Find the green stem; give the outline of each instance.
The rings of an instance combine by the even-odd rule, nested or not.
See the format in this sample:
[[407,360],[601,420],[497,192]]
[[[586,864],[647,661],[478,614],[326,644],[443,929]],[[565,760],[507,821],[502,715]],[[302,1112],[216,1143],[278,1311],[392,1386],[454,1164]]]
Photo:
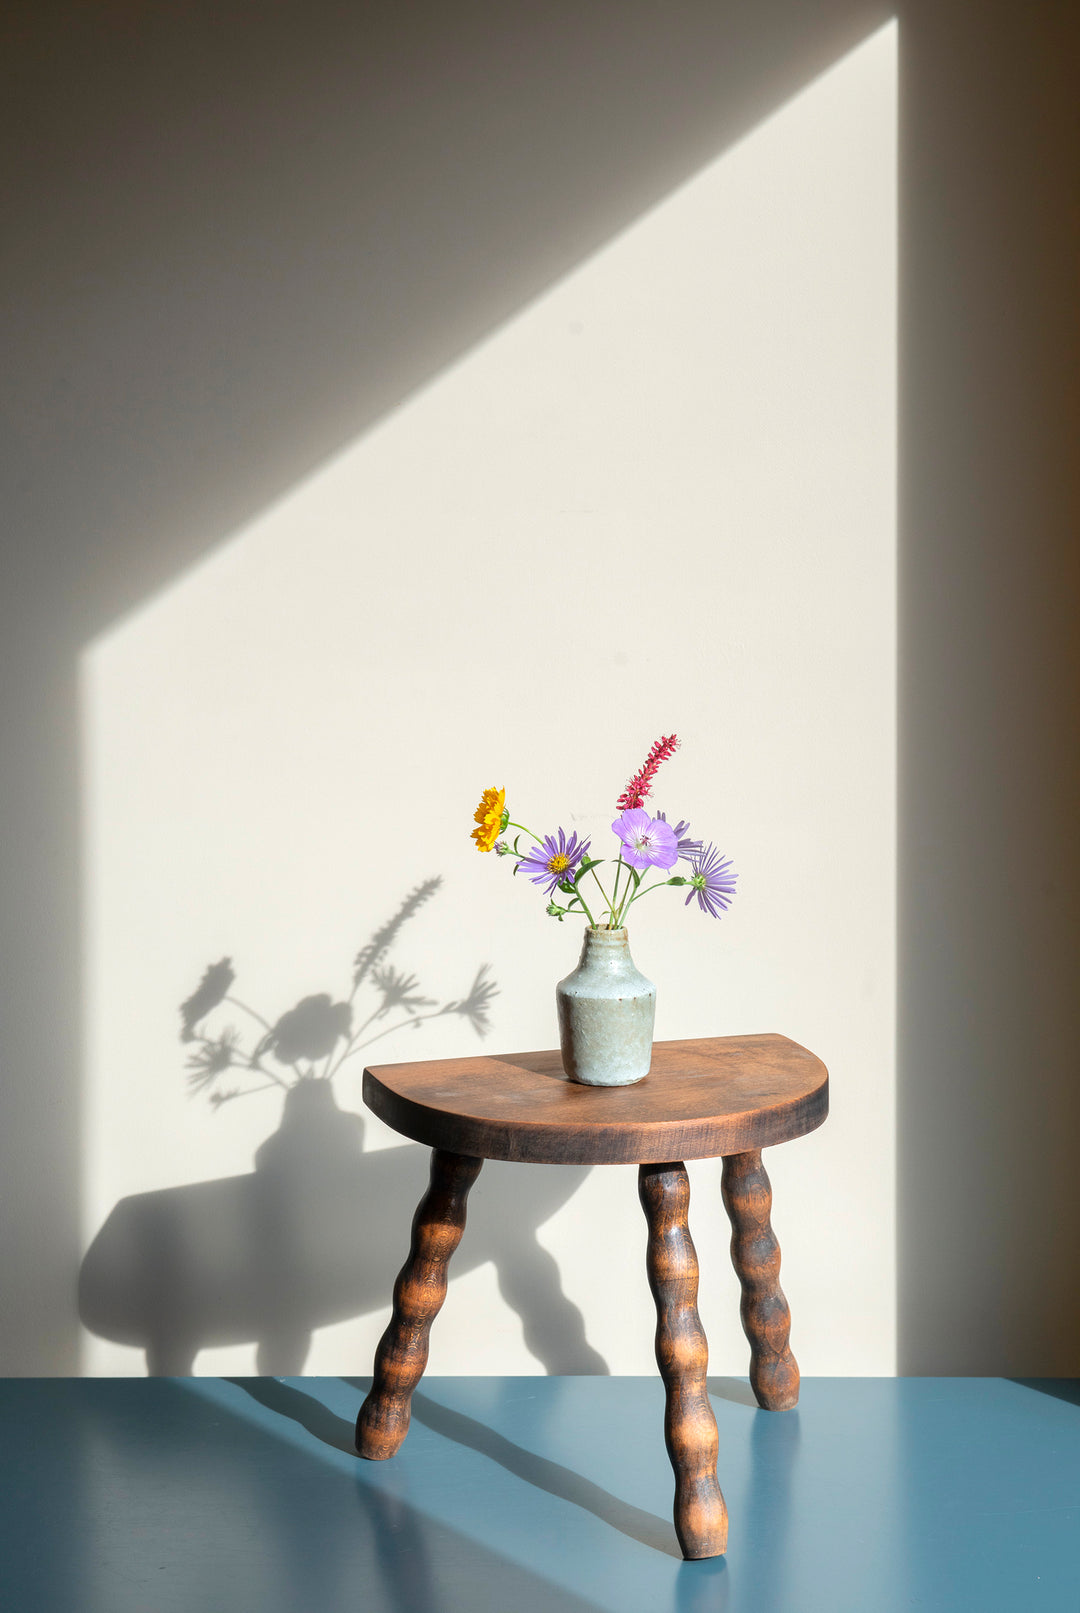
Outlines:
[[603,898],[607,905],[609,918],[610,920],[612,909],[612,904],[606,893],[602,884],[594,869],[590,869],[589,871],[597,884]]
[[595,920],[589,909],[584,897],[575,880],[574,887],[574,892],[581,904],[591,928],[598,928]]
[[508,820],[507,824],[507,828],[512,827],[519,829],[526,833],[538,844],[542,844],[541,837],[537,836],[532,830],[523,825],[512,820]]
[[615,927],[615,905],[618,899],[618,890],[622,871],[626,865],[624,863],[620,853],[617,862],[612,902],[610,910],[611,927]]
[[663,880],[639,890],[635,891],[627,905],[627,910],[634,902],[653,890],[666,887],[670,882],[669,880]]
[[618,913],[615,919],[613,927],[618,928],[622,927],[625,914],[638,893],[641,880],[640,874],[631,868],[629,871],[630,883],[625,893]]

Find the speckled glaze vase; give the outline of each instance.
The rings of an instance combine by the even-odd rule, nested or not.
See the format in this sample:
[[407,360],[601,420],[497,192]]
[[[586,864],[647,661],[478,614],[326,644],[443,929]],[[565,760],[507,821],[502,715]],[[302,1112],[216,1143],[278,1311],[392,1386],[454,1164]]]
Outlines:
[[570,1080],[594,1086],[624,1086],[641,1080],[648,1074],[651,1062],[656,987],[637,970],[630,955],[627,929],[586,928],[579,966],[557,985],[556,993],[563,1067]]

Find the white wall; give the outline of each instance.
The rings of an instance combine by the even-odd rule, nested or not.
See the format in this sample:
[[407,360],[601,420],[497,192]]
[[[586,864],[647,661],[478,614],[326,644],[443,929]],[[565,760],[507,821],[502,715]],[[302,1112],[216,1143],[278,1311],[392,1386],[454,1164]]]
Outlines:
[[[402,933],[398,957],[438,996],[458,996],[484,960],[500,981],[489,1049],[553,1044],[553,984],[574,962],[577,933],[544,917],[542,900],[467,839],[478,789],[498,782],[526,823],[585,827],[603,842],[616,795],[656,734],[678,729],[684,749],[665,769],[655,800],[718,842],[740,870],[739,898],[720,926],[662,896],[640,910],[631,935],[637,962],[658,984],[659,1037],[778,1029],[816,1050],[832,1070],[833,1115],[820,1133],[769,1155],[797,1355],[807,1373],[880,1373],[894,1370],[895,389],[896,30],[890,25],[168,589],[92,643],[83,660],[86,1012],[83,1221],[87,1243],[122,1196],[244,1174],[280,1119],[272,1092],[211,1110],[186,1094],[176,1008],[208,961],[231,954],[239,992],[271,1019],[308,992],[342,989],[354,951],[419,878],[440,873],[445,888]],[[595,1169],[539,1228],[594,1349],[614,1372],[652,1371],[652,1318],[632,1171]],[[432,1371],[536,1371],[539,1361],[487,1263],[458,1275],[432,1341]],[[715,1372],[746,1370],[717,1175],[712,1163],[695,1166],[692,1223],[705,1277],[701,1305]],[[362,1313],[316,1332],[307,1371],[362,1371],[387,1313],[373,1300]],[[479,1048],[464,1022],[450,1016],[380,1042],[380,1058],[436,1056]],[[512,1222],[519,1194],[513,1169],[488,1167],[474,1192],[475,1216]],[[82,1366],[96,1374],[144,1371],[140,1350],[86,1334]],[[408,1211],[396,1199],[356,1235],[404,1248]],[[201,1351],[198,1371],[251,1370],[249,1342]],[[360,1111],[360,1061],[337,1085],[342,1109]],[[368,1117],[364,1145],[374,1153],[398,1141]]]

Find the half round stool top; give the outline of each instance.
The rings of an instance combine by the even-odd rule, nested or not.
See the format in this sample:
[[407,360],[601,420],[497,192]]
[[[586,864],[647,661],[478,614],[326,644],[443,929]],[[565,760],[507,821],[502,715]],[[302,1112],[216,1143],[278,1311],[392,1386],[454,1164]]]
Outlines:
[[523,1162],[588,1164],[635,1163],[731,1156],[790,1140],[818,1128],[828,1114],[828,1074],[821,1060],[797,1043],[772,1034],[655,1042],[650,1073],[641,1082],[625,1087],[589,1087],[568,1080],[558,1051],[392,1064],[365,1069],[363,1095],[368,1107],[397,1132],[433,1148],[473,1157]]

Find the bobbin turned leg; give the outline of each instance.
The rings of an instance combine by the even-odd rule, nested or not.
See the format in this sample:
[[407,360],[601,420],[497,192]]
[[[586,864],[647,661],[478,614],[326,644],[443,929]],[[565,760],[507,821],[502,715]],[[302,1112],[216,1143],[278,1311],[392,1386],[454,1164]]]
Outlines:
[[430,1328],[446,1297],[448,1261],[459,1244],[465,1223],[467,1196],[481,1168],[482,1160],[436,1149],[432,1155],[429,1187],[413,1218],[410,1253],[395,1283],[392,1318],[377,1347],[372,1388],[361,1407],[356,1427],[356,1444],[360,1455],[377,1461],[395,1454],[407,1434],[411,1413],[411,1397],[422,1376],[428,1357]]
[[770,1410],[788,1410],[798,1403],[800,1378],[798,1366],[789,1346],[790,1311],[779,1282],[780,1250],[770,1223],[772,1197],[770,1184],[759,1149],[723,1158],[722,1195],[732,1227],[731,1258],[742,1287],[741,1314],[744,1330],[751,1346],[750,1382],[760,1406]]
[[682,1162],[639,1166],[639,1193],[648,1224],[647,1273],[657,1311],[656,1358],[666,1391],[665,1437],[675,1476],[674,1524],[683,1556],[694,1560],[723,1554],[727,1543],[727,1512],[717,1478],[718,1430],[706,1390],[707,1343],[697,1310],[698,1264],[688,1227],[689,1181]]

